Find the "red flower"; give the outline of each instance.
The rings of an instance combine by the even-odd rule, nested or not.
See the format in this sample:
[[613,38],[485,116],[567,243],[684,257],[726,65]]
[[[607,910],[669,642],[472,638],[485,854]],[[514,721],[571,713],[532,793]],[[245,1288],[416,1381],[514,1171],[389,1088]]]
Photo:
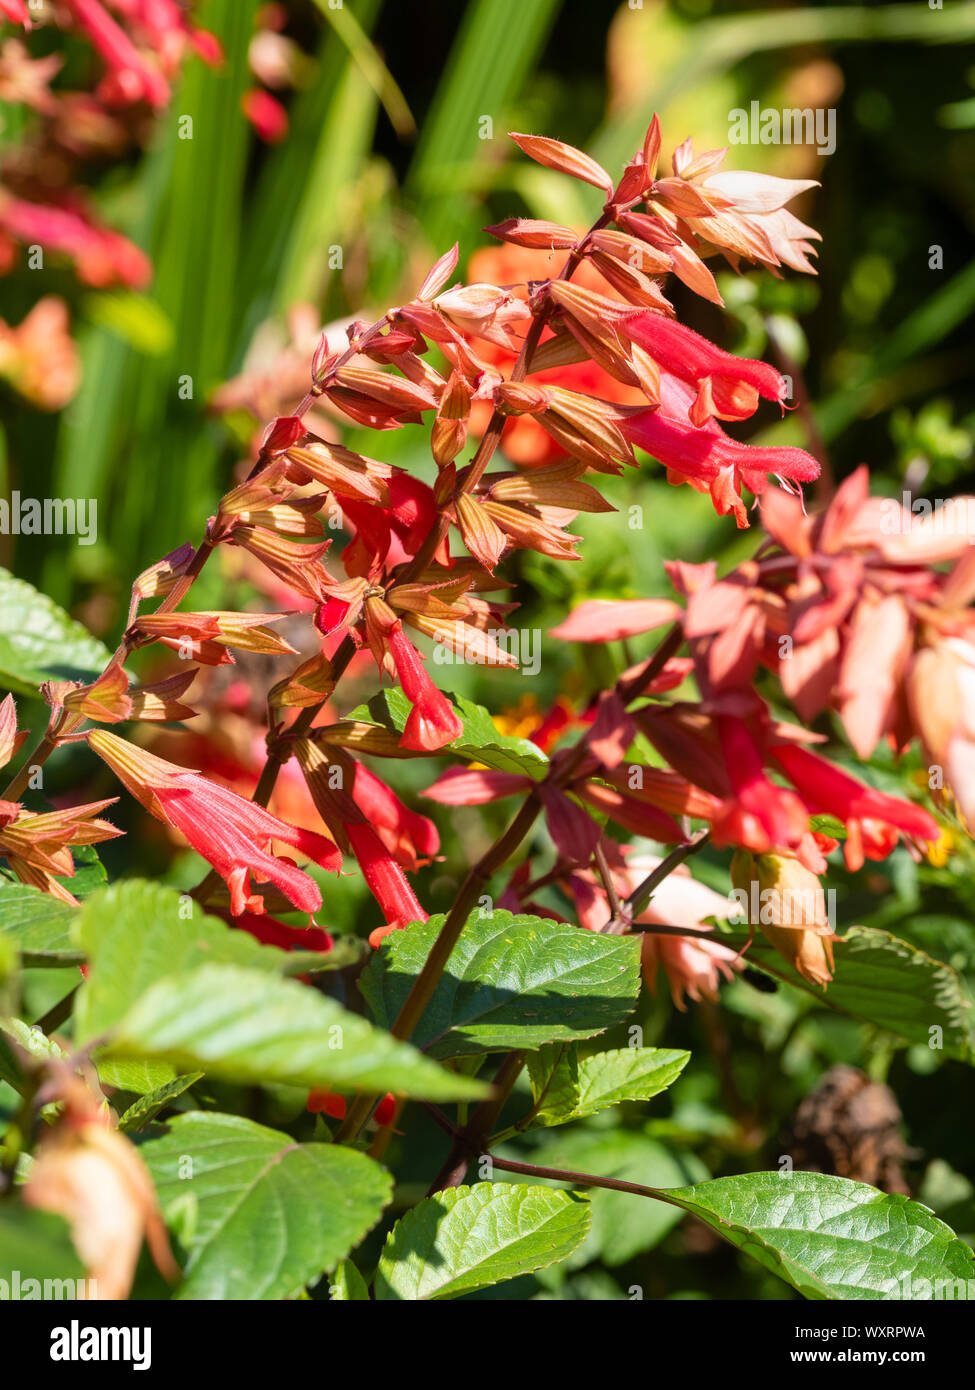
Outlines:
[[436,854],[440,843],[437,828],[430,819],[410,810],[383,781],[362,764],[351,760],[353,771],[351,793],[353,800],[398,863],[413,872]]
[[707,339],[672,319],[648,312],[623,319],[621,326],[628,338],[647,351],[664,370],[698,388],[698,395],[692,410],[692,422],[701,426],[711,416],[732,420],[746,418],[756,411],[759,396],[783,404],[787,389],[785,380],[772,366],[757,360],[738,357],[719,348]]
[[278,143],[284,139],[288,132],[288,115],[283,105],[269,93],[259,88],[255,88],[242,95],[241,106],[245,116],[261,139],[270,144]]
[[[314,1090],[309,1093],[306,1108],[312,1114],[323,1113],[334,1119],[341,1120],[345,1118],[347,1106],[346,1097],[327,1090]],[[375,1109],[372,1119],[378,1127],[383,1127],[394,1119],[397,1101],[392,1093],[386,1093]]]
[[401,621],[397,621],[386,636],[404,693],[413,705],[400,741],[401,748],[422,751],[433,751],[447,745],[462,734],[463,727],[449,700],[434,684],[425,670],[420,654],[403,632]]
[[269,845],[276,840],[292,845],[322,867],[337,872],[342,858],[336,846],[323,836],[288,825],[258,805],[221,786],[211,783],[198,773],[167,762],[106,731],[96,730],[87,735],[90,746],[108,764],[126,787],[152,815],[181,832],[192,847],[204,857],[229,885],[232,913],[237,916],[246,911],[263,912],[263,898],[248,891],[251,872],[259,882],[272,881],[298,909],[312,913],[322,907],[318,884],[294,865],[269,853]]
[[12,22],[21,24],[28,30],[31,26],[30,17],[24,0],[0,0],[0,13]]
[[246,932],[263,944],[274,946],[286,951],[308,951],[326,954],[333,949],[334,942],[330,933],[320,928],[310,927],[305,928],[290,926],[266,914],[256,914],[252,912],[245,912],[236,917],[227,913],[231,925]]
[[843,847],[847,865],[852,870],[861,867],[865,859],[883,859],[895,847],[898,831],[916,840],[936,841],[940,834],[938,824],[930,814],[921,807],[871,788],[817,756],[792,744],[777,744],[771,750],[771,755],[793,783],[811,812],[831,814],[846,823],[848,835]]
[[588,642],[605,642],[624,639],[649,631],[681,617],[683,612],[674,601],[661,599],[605,600],[594,599],[582,602],[557,626],[551,629],[549,635],[565,641]]
[[765,490],[767,474],[797,481],[810,481],[818,477],[820,469],[816,460],[802,449],[787,446],[771,447],[747,445],[731,438],[714,422],[701,428],[669,414],[663,403],[660,408],[640,412],[620,422],[621,431],[633,443],[644,449],[669,469],[706,485],[719,515],[734,512],[738,526],[747,526],[747,517],[740,493],[743,485],[756,494]]
[[428,915],[419,903],[401,867],[391,856],[371,826],[364,823],[348,823],[345,828],[355,856],[368,886],[384,914],[386,925],[370,935],[370,942],[374,945],[390,930],[401,928],[415,921],[425,921]]
[[79,201],[54,205],[29,202],[22,199],[5,198],[0,205],[0,231],[14,241],[26,245],[38,244],[48,250],[66,255],[75,262],[79,277],[86,283],[99,288],[120,284],[133,288],[145,288],[152,276],[152,265],[145,253],[124,237],[95,223]]
[[109,69],[109,75],[102,84],[102,94],[118,102],[128,103],[143,100],[155,107],[165,106],[169,99],[169,87],[160,71],[145,59],[122,28],[103,8],[99,0],[64,0],[79,26],[84,30]]

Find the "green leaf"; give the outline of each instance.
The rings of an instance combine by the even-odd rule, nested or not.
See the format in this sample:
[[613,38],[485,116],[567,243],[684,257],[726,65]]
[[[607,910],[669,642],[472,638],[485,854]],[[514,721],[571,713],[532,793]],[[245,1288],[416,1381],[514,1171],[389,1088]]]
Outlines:
[[220,919],[206,914],[192,899],[162,885],[140,880],[126,880],[93,895],[85,903],[77,924],[77,938],[91,965],[90,976],[82,988],[75,1013],[79,1041],[86,1041],[109,1030],[153,983],[177,970],[184,971],[208,962],[234,964],[290,974],[307,953],[290,953],[259,943],[246,932],[230,927]]
[[0,687],[22,694],[36,695],[41,682],[58,679],[90,679],[104,668],[112,655],[107,648],[49,598],[0,567]]
[[[495,724],[488,710],[464,697],[444,692],[453,704],[455,713],[463,725],[462,734],[438,751],[443,754],[453,753],[496,770],[525,774],[537,780],[545,775],[548,759],[539,747],[529,740],[502,734]],[[350,712],[347,718],[379,725],[396,734],[403,732],[412,707],[399,687],[383,689],[367,703]]]
[[158,981],[136,1002],[112,1034],[106,1047],[107,1056],[165,1060],[182,1072],[201,1070],[212,1076],[243,1084],[277,1083],[311,1089],[390,1091],[429,1100],[477,1098],[487,1094],[485,1083],[450,1072],[311,988],[266,972],[233,965],[206,965]]
[[148,1096],[169,1085],[177,1079],[177,1069],[167,1062],[153,1061],[140,1061],[132,1059],[117,1059],[99,1056],[96,1060],[98,1077],[102,1084],[141,1096]]
[[369,1301],[368,1288],[361,1274],[351,1260],[342,1260],[330,1280],[330,1294],[332,1301]]
[[193,1112],[171,1120],[166,1133],[139,1146],[156,1186],[162,1210],[189,1255],[184,1278],[174,1296],[179,1299],[215,1300],[291,1298],[337,1264],[374,1226],[391,1195],[391,1179],[378,1163],[349,1148],[317,1143],[298,1144],[288,1135],[233,1115]]
[[397,1222],[387,1237],[376,1274],[375,1295],[378,1300],[420,1300],[457,1297],[551,1265],[568,1257],[585,1238],[589,1228],[589,1204],[582,1195],[530,1184],[485,1183],[446,1190],[424,1200]]
[[[415,1045],[442,1059],[486,1051],[535,1049],[548,1042],[589,1037],[622,1022],[634,1007],[639,991],[639,939],[591,933],[570,924],[499,910],[469,919],[413,1037]],[[397,1015],[445,920],[441,915],[388,935],[360,978],[360,988],[378,1022],[386,1028]]]
[[[21,1095],[32,1095],[34,1082],[25,1072],[23,1064],[23,1054],[41,1064],[66,1057],[64,1050],[39,1027],[16,1017],[0,1017],[0,1078]],[[41,1113],[45,1116],[57,1107],[52,1104],[42,1107]]]
[[835,839],[842,840],[846,839],[848,835],[845,823],[841,821],[836,817],[828,814],[818,814],[810,817],[810,830],[814,833],[823,834]]
[[172,1081],[142,1096],[123,1112],[118,1123],[118,1128],[124,1132],[137,1131],[143,1129],[158,1112],[203,1077],[204,1073],[196,1072],[175,1077]]
[[28,1023],[18,1018],[1,1018],[0,1023],[0,1030],[32,1058],[42,1061],[64,1057],[63,1049],[54,1041],[47,1036],[40,1027]]
[[[796,973],[758,933],[746,952],[746,962],[813,995],[820,1004],[882,1028],[910,1043],[939,1043],[947,1055],[970,1059],[970,1011],[959,978],[952,968],[886,931],[874,928],[854,927],[833,944],[835,964],[834,981],[823,992]],[[727,943],[736,948],[744,947],[747,937],[737,935]],[[941,1029],[940,1038],[930,1030]]]
[[624,1101],[645,1101],[665,1090],[678,1077],[690,1058],[690,1052],[660,1048],[635,1048],[613,1049],[578,1058],[576,1046],[553,1044],[528,1058],[528,1069],[535,1105],[532,1112],[532,1127],[551,1127],[591,1115]]
[[[702,1219],[717,1233],[810,1299],[853,1300],[948,1297],[969,1298],[975,1285],[975,1258],[971,1249],[925,1207],[901,1194],[885,1194],[872,1187],[832,1175],[797,1171],[791,1173],[763,1172],[721,1178],[691,1187],[667,1190],[665,1198]],[[939,1295],[935,1290],[940,1281],[946,1281]]]
[[[83,1290],[66,1288],[61,1281],[68,1280],[85,1282],[84,1270],[73,1247],[67,1223],[61,1217],[25,1206],[6,1199],[0,1206],[0,1279],[6,1282],[9,1291],[6,1297],[28,1299],[47,1299],[84,1297]],[[39,1280],[39,1287],[24,1287],[28,1280]],[[11,1281],[17,1281],[20,1293],[14,1293]]]
[[77,914],[77,909],[34,887],[0,878],[0,934],[14,943],[25,967],[77,964],[85,958],[71,936],[70,927]]
[[96,847],[89,845],[71,846],[74,871],[72,876],[55,876],[60,883],[77,898],[82,899],[107,883],[107,873],[99,858]]
[[545,753],[530,740],[500,733],[490,713],[484,706],[475,703],[461,695],[451,695],[452,700],[464,726],[464,733],[449,747],[452,751],[493,768],[526,773],[538,780],[545,775],[548,759]]

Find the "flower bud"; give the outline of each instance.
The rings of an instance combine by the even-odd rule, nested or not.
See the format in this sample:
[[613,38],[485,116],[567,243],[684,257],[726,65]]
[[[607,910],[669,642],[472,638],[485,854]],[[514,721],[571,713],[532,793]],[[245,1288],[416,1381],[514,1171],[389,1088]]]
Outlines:
[[832,942],[836,939],[828,920],[824,893],[819,879],[795,857],[776,854],[753,855],[738,851],[732,860],[731,875],[739,903],[744,894],[749,925],[758,928],[789,965],[811,984],[825,988],[833,978]]

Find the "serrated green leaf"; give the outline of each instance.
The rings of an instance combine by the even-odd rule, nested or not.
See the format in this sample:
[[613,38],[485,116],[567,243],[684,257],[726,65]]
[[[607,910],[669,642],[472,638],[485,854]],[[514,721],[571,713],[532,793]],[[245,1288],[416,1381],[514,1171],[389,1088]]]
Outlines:
[[[391,1178],[376,1162],[353,1150],[335,1145],[295,1142],[290,1136],[234,1115],[194,1112],[172,1119],[163,1135],[139,1146],[156,1186],[162,1211],[187,1247],[188,1261],[175,1298],[205,1300],[266,1300],[292,1297],[335,1266],[376,1223],[391,1194]],[[189,1204],[193,1207],[192,1235],[181,1215]]]
[[108,1057],[162,1060],[184,1072],[201,1070],[212,1076],[243,1084],[275,1083],[311,1089],[390,1091],[429,1100],[479,1098],[488,1093],[484,1083],[449,1071],[310,988],[264,971],[233,965],[206,965],[162,979],[146,991],[114,1029],[104,1051]]
[[0,934],[14,943],[25,967],[75,964],[84,960],[83,954],[71,936],[71,925],[77,915],[77,909],[32,886],[0,879]]
[[[538,780],[545,775],[548,759],[541,749],[529,740],[500,733],[486,708],[464,697],[444,692],[453,704],[455,713],[463,725],[463,733],[438,752],[453,753],[496,770],[525,774]],[[347,718],[377,724],[392,732],[403,733],[412,706],[399,687],[383,689],[367,703],[350,712]]]
[[144,1128],[159,1111],[187,1090],[204,1076],[204,1072],[195,1072],[175,1077],[172,1081],[142,1096],[123,1112],[118,1121],[118,1128],[124,1132],[133,1132]]
[[[580,1097],[578,1044],[560,1042],[547,1044],[536,1053],[529,1054],[526,1065],[534,1103],[530,1115],[530,1127],[547,1127],[559,1124],[571,1117]],[[529,1127],[527,1116],[513,1128],[519,1130]]]
[[378,1300],[420,1300],[457,1297],[551,1265],[568,1257],[585,1238],[589,1228],[589,1204],[583,1195],[529,1184],[484,1183],[445,1190],[421,1202],[396,1223],[387,1238],[376,1274],[375,1295]]
[[[666,1198],[702,1219],[717,1233],[798,1290],[805,1298],[856,1300],[950,1297],[968,1299],[975,1288],[975,1258],[971,1249],[925,1207],[901,1194],[885,1194],[868,1185],[826,1174],[797,1171],[752,1173],[667,1191]],[[951,1292],[935,1292],[939,1281]]]
[[595,1114],[624,1101],[645,1101],[665,1090],[678,1077],[690,1058],[690,1052],[660,1048],[635,1048],[613,1049],[578,1058],[576,1047],[553,1044],[528,1058],[528,1069],[535,1105],[532,1114],[532,1127],[550,1127]]
[[91,966],[89,977],[81,989],[75,1013],[78,1040],[86,1041],[109,1030],[153,983],[177,970],[184,971],[208,962],[234,964],[288,974],[302,961],[290,953],[259,943],[246,932],[232,928],[219,918],[207,915],[193,900],[159,884],[138,880],[125,880],[93,895],[86,901],[76,924],[76,938]]
[[[638,938],[595,934],[569,924],[497,910],[470,918],[413,1036],[414,1043],[432,1056],[446,1059],[484,1051],[535,1049],[550,1041],[588,1038],[623,1021],[634,1006],[640,987]],[[378,1023],[388,1028],[402,1005],[445,919],[440,915],[388,935],[360,978],[360,988]]]
[[[834,981],[823,991],[807,983],[757,932],[744,957],[747,963],[783,979],[815,997],[820,1004],[872,1024],[910,1042],[938,1046],[945,1054],[968,1060],[971,1056],[970,1043],[971,1013],[958,976],[952,968],[884,930],[855,926],[833,944],[835,964]],[[727,944],[741,949],[748,938],[737,934]],[[941,1029],[940,1037],[930,1030]]]
[[0,688],[27,695],[37,695],[40,684],[48,680],[71,679],[90,679],[107,665],[111,654],[104,645],[48,597],[0,567]]

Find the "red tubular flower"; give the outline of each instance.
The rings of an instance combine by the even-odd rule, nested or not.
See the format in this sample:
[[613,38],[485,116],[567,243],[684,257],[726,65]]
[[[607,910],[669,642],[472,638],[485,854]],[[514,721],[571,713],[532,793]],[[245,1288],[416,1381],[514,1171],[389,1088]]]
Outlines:
[[430,819],[410,810],[385,783],[361,763],[355,762],[351,792],[352,798],[394,857],[404,868],[414,871],[436,854],[440,845],[439,835],[436,827]]
[[[345,1118],[347,1106],[346,1097],[327,1090],[314,1090],[309,1093],[306,1105],[307,1111],[313,1114],[323,1113],[334,1119],[341,1120]],[[382,1127],[391,1122],[395,1115],[397,1100],[392,1093],[386,1093],[375,1109],[372,1119],[378,1127]]]
[[4,198],[0,205],[0,231],[22,245],[38,244],[50,251],[68,256],[74,261],[79,277],[87,284],[102,288],[117,284],[132,288],[144,288],[151,279],[152,265],[145,253],[121,235],[99,225],[90,219],[83,205],[77,201],[55,205],[36,203],[17,198]]
[[848,830],[848,838],[844,843],[844,853],[848,867],[853,870],[862,866],[865,858],[884,859],[896,845],[896,831],[916,840],[936,841],[940,833],[937,821],[921,807],[871,788],[817,756],[793,744],[777,744],[771,750],[771,755],[786,774],[811,812],[830,814],[845,822]]
[[620,422],[621,431],[633,443],[644,449],[668,468],[708,485],[716,509],[722,516],[733,510],[739,526],[747,526],[747,519],[740,495],[742,484],[756,494],[764,490],[768,473],[796,481],[813,481],[821,471],[816,460],[802,449],[787,446],[771,447],[747,445],[733,439],[715,424],[700,428],[675,418],[661,409],[640,412]]
[[391,1093],[387,1092],[376,1108],[373,1114],[373,1119],[377,1126],[383,1127],[392,1122],[395,1116],[397,1102],[395,1096]]
[[10,22],[22,24],[28,30],[31,26],[30,16],[24,0],[0,0],[0,15],[5,16]]
[[387,931],[405,926],[415,921],[425,921],[428,915],[418,901],[401,867],[392,857],[372,827],[364,823],[348,823],[345,828],[354,853],[370,891],[380,906],[386,920],[386,928],[370,935],[370,941],[375,945]]
[[[320,928],[310,927],[305,928],[290,926],[268,915],[246,911],[237,916],[226,914],[231,925],[246,932],[263,944],[274,946],[287,951],[310,951],[325,954],[333,949],[334,941],[330,933]],[[225,915],[218,911],[217,916]]]
[[795,795],[774,785],[764,774],[761,750],[744,721],[731,715],[718,715],[716,719],[717,732],[733,794],[722,813],[716,817],[714,838],[716,844],[742,844],[762,848],[798,844],[808,827],[807,818]]
[[[387,931],[427,917],[406,879],[403,866],[418,867],[416,851],[420,843],[433,851],[439,844],[436,829],[426,818],[408,813],[391,791],[342,750],[304,738],[296,744],[296,754],[310,794],[320,815],[344,849],[353,852],[368,886],[382,910],[387,924],[369,937],[374,946]],[[336,768],[343,773],[335,784],[330,774]],[[357,794],[362,797],[365,807],[359,804]]]
[[157,108],[166,105],[169,99],[169,87],[161,73],[143,57],[122,28],[103,8],[99,0],[64,0],[79,26],[84,30],[109,69],[109,77],[103,85],[106,94],[121,102],[132,102],[143,100]]
[[755,411],[759,396],[783,404],[787,388],[784,378],[772,366],[757,360],[738,357],[722,350],[705,338],[674,320],[659,314],[644,313],[622,320],[622,329],[631,340],[644,349],[667,371],[699,388],[698,402],[702,403],[706,395],[711,408],[707,413],[726,419],[744,419]]
[[439,511],[433,491],[428,485],[404,472],[393,473],[387,483],[390,502],[388,512],[391,529],[400,540],[405,558],[415,555],[436,523]]
[[425,670],[420,654],[404,634],[401,623],[398,619],[386,636],[404,693],[413,705],[400,741],[402,748],[423,751],[435,751],[459,737],[463,730],[462,724],[449,701],[434,684]]
[[324,868],[337,872],[342,858],[334,843],[320,835],[286,824],[260,806],[219,785],[210,782],[196,772],[165,761],[108,732],[96,729],[87,736],[90,747],[106,762],[130,792],[153,816],[179,831],[227,883],[231,897],[230,909],[235,917],[246,911],[263,913],[263,898],[248,891],[251,872],[259,882],[272,881],[298,909],[312,913],[321,908],[321,895],[316,882],[290,862],[268,853],[273,840],[289,844]]
[[308,1096],[306,1106],[308,1112],[315,1114],[322,1113],[334,1119],[341,1120],[345,1118],[347,1105],[345,1097],[328,1090],[311,1090]]

